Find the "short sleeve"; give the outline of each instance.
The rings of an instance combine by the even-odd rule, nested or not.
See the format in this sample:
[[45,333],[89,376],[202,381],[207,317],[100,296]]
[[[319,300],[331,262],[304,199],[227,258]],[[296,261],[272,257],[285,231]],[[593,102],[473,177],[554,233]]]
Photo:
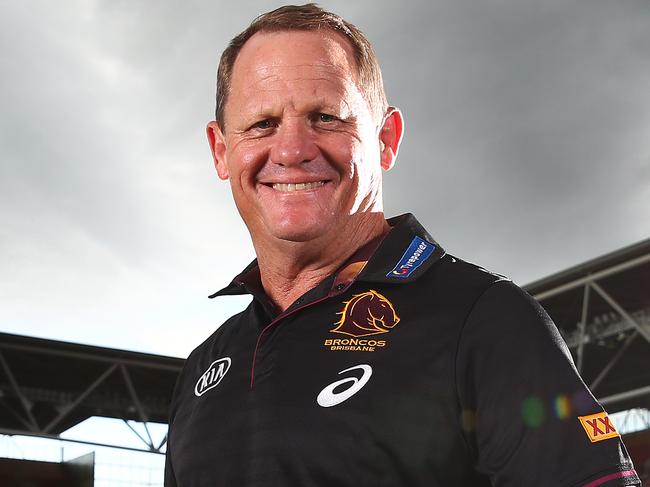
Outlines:
[[606,439],[592,439],[579,417],[601,418],[601,431],[609,422],[608,417],[579,376],[566,346],[553,322],[539,304],[510,281],[499,281],[489,287],[477,301],[467,318],[459,339],[456,361],[456,385],[467,443],[475,458],[476,469],[490,478],[495,487],[543,486],[566,487],[576,486],[605,487],[641,485],[619,435],[612,434]]

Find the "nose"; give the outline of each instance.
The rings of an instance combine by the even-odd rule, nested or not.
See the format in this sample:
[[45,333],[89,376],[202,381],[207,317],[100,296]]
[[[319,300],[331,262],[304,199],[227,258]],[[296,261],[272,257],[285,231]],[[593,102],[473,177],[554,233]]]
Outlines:
[[273,163],[284,166],[296,165],[313,160],[317,157],[318,149],[314,139],[314,134],[307,121],[299,118],[284,119],[278,128],[273,140],[273,144],[270,154],[270,159]]

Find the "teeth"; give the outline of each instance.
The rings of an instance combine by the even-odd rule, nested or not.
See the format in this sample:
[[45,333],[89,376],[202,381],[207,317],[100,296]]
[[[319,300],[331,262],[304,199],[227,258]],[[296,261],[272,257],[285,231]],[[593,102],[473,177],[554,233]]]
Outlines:
[[272,185],[273,189],[283,192],[291,192],[303,190],[309,190],[317,188],[322,186],[326,183],[323,181],[317,181],[319,182],[301,183],[276,183]]

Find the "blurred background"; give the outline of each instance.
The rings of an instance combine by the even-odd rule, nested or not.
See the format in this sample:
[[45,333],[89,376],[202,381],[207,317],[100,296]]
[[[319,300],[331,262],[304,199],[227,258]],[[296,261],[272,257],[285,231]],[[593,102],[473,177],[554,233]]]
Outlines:
[[[4,400],[24,422],[41,424],[25,382],[34,379],[44,349],[61,370],[105,352],[107,365],[118,364],[85,399],[114,383],[130,399],[151,381],[137,368],[165,370],[173,377],[183,358],[250,299],[230,296],[211,301],[206,296],[226,285],[254,256],[249,236],[232,202],[228,184],[217,179],[205,137],[205,123],[213,118],[216,69],[221,50],[257,15],[282,4],[268,1],[0,1],[0,403]],[[646,256],[650,253],[650,8],[646,0],[543,1],[497,0],[477,3],[455,0],[319,2],[359,26],[373,43],[382,66],[389,103],[402,108],[407,127],[395,169],[384,175],[385,210],[388,216],[411,211],[448,252],[510,277],[539,298],[559,325],[587,379],[596,380],[612,361],[620,368],[630,355],[636,356],[618,375],[650,368],[650,336],[646,311],[649,282]],[[162,485],[161,456],[12,434],[0,436],[0,456],[57,462],[95,452],[95,485]],[[124,410],[128,421],[93,417],[98,412],[90,405],[77,424],[67,415],[50,428],[50,436],[164,452],[165,423],[151,420],[155,408],[141,398],[132,400],[131,408],[116,403],[112,415]],[[630,432],[649,427],[643,375],[608,389],[605,378],[617,375],[614,364],[599,381],[604,397],[633,391],[619,422],[628,421]],[[585,278],[625,264],[626,274],[600,286],[616,307]],[[72,380],[59,387],[79,388],[77,398],[104,370],[90,366],[86,383]],[[15,336],[70,342],[98,348],[62,346]],[[45,411],[42,418],[47,423],[59,417],[61,408]],[[19,351],[36,346],[27,365],[22,363]],[[565,296],[557,288],[573,283]],[[102,349],[134,351],[135,356]]]

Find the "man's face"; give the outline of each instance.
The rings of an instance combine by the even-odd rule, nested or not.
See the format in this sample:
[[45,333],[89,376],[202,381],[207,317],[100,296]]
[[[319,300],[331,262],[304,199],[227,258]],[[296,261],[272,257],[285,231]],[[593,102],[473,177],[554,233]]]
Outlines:
[[320,32],[300,31],[257,33],[244,45],[234,65],[230,90],[224,113],[224,132],[213,123],[207,129],[213,133],[213,149],[219,176],[230,181],[234,200],[254,239],[267,237],[298,242],[310,241],[354,226],[348,224],[353,217],[381,210],[381,171],[379,127],[356,83],[356,68],[352,51],[346,40],[333,32],[325,30]]

